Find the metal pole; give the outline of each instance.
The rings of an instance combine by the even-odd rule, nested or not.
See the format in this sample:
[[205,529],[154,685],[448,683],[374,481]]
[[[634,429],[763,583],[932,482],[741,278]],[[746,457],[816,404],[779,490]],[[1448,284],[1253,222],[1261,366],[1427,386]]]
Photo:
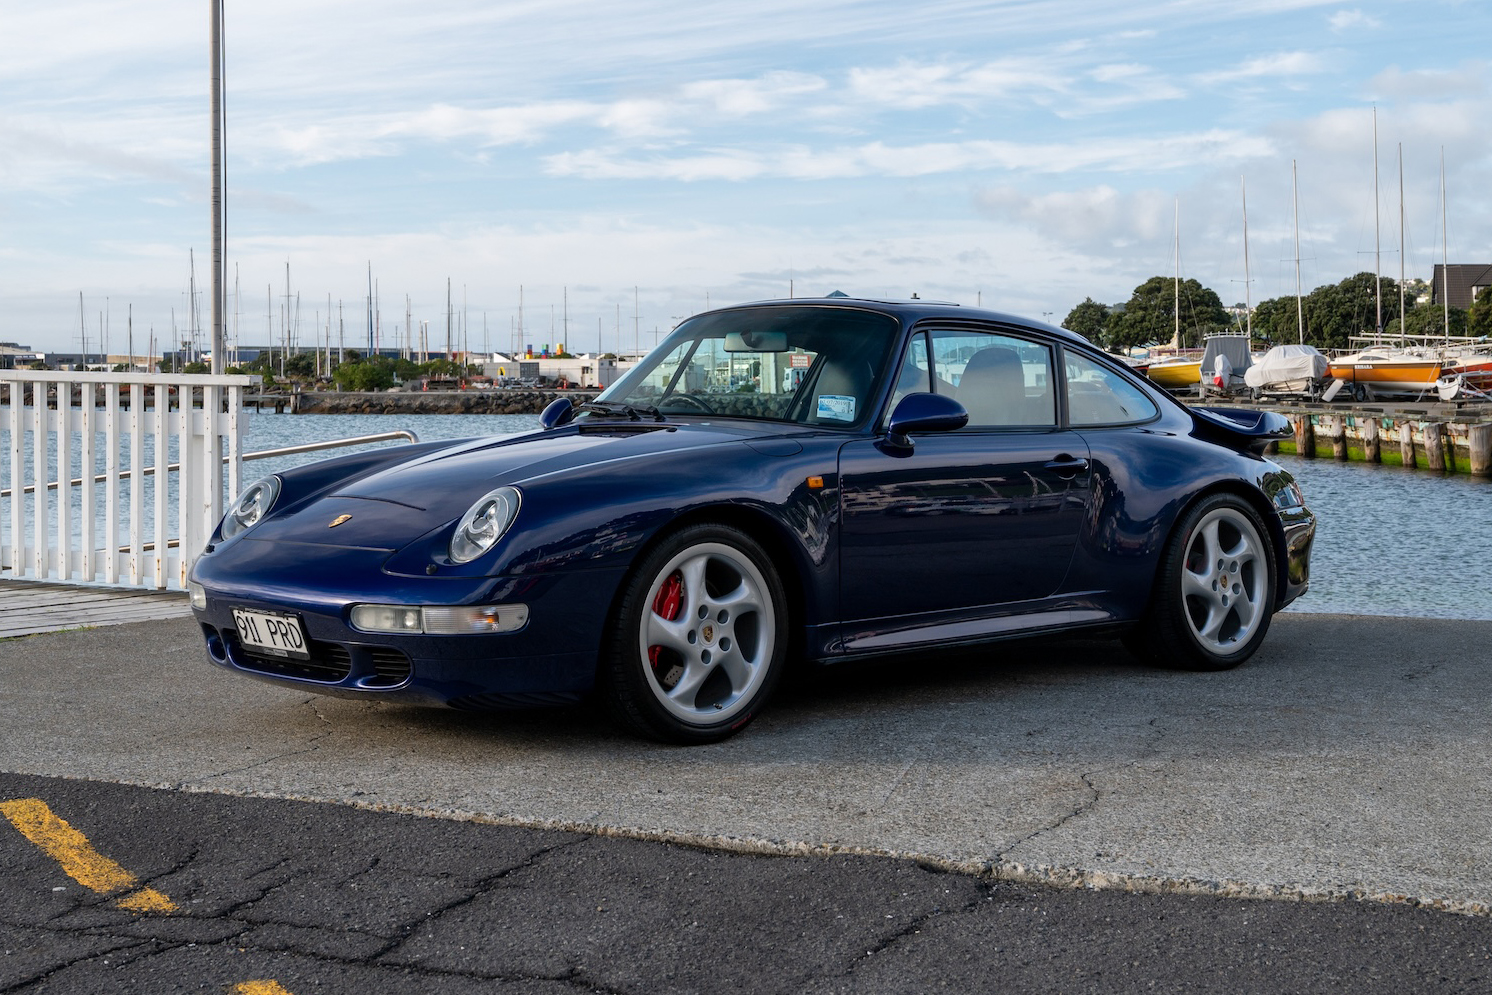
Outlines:
[[211,154],[212,268],[213,318],[211,372],[220,375],[224,368],[224,300],[223,295],[224,273],[222,118],[222,0],[209,0],[210,9],[211,117]]

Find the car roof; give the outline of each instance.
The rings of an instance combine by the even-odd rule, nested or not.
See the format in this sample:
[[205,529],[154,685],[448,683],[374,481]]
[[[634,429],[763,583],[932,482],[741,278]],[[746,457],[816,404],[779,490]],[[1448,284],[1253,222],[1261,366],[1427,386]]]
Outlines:
[[748,302],[713,310],[722,311],[768,306],[851,307],[880,312],[894,317],[908,327],[921,321],[940,318],[964,321],[980,321],[1025,327],[1042,331],[1065,340],[1092,346],[1086,338],[1067,329],[1026,317],[990,309],[970,307],[951,302],[916,299],[890,299],[858,298],[841,295],[829,297],[776,299]]

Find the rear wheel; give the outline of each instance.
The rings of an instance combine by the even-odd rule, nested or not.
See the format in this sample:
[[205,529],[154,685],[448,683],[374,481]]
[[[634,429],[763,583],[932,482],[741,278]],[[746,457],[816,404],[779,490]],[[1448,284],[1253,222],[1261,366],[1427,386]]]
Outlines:
[[1149,612],[1141,627],[1129,633],[1124,642],[1139,655],[1178,669],[1219,670],[1233,668],[1252,656],[1264,639],[1271,621],[1275,596],[1274,554],[1261,519],[1248,503],[1235,495],[1217,494],[1202,500],[1186,514],[1168,541]]
[[780,677],[786,650],[786,601],[782,585],[764,549],[746,534],[727,526],[701,525],[681,529],[648,554],[632,574],[611,631],[602,673],[609,707],[622,724],[644,736],[679,743],[706,743],[724,739],[745,726],[770,696]]

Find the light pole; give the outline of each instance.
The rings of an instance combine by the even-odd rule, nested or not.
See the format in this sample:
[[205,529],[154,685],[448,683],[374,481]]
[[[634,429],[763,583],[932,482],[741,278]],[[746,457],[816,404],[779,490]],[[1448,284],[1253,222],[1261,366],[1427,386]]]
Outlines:
[[222,374],[224,367],[224,228],[222,130],[223,118],[222,95],[223,60],[222,27],[223,0],[210,0],[210,77],[211,146],[212,276],[212,374]]

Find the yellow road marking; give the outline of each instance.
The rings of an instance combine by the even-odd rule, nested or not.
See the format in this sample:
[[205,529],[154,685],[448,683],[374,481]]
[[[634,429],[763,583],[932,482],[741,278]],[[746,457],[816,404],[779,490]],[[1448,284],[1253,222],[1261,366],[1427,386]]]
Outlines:
[[238,995],[292,995],[274,980],[255,980],[241,983],[235,986],[233,990]]
[[127,891],[115,904],[128,910],[142,912],[173,912],[177,907],[166,895],[152,888],[136,888],[139,879],[114,861],[98,853],[83,834],[55,815],[42,800],[33,798],[0,802],[0,810],[19,831],[55,860],[71,878],[96,893],[105,894]]

